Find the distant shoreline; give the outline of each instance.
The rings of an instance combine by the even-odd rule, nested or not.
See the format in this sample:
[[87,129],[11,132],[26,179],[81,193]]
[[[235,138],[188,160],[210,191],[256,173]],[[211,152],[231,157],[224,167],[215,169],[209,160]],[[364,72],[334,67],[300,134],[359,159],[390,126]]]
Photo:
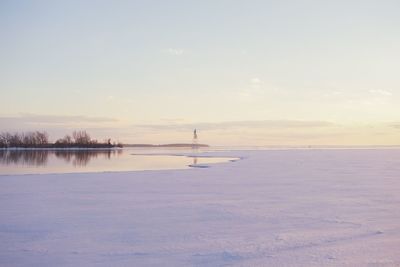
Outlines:
[[82,151],[93,150],[102,151],[117,150],[124,149],[121,147],[7,147],[0,147],[0,151],[8,151],[6,150],[13,151],[39,151],[37,150],[44,151],[78,151],[76,150]]
[[127,147],[137,147],[141,148],[152,147],[169,147],[174,148],[172,147],[179,148],[184,148],[203,147],[209,147],[209,145],[205,144],[190,144],[182,143],[178,143],[176,144],[157,144],[159,145],[151,144],[125,144],[122,146]]
[[58,150],[72,151],[77,150],[111,150],[127,148],[193,148],[210,147],[206,144],[199,144],[195,145],[191,144],[187,144],[181,143],[183,144],[161,144],[157,145],[151,144],[128,144],[121,146],[105,146],[91,147],[80,146],[64,147],[50,146],[28,147],[0,147],[0,151],[10,150],[14,151],[29,150]]

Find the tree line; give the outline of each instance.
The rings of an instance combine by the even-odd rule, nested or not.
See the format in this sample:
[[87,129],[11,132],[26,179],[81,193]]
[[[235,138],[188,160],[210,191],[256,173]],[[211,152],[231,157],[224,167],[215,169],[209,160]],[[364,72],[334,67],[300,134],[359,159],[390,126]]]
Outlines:
[[33,131],[32,132],[16,133],[12,133],[6,132],[0,133],[0,148],[67,148],[103,148],[122,147],[122,144],[120,143],[111,142],[110,138],[100,142],[96,139],[92,139],[89,134],[85,131],[74,131],[71,135],[67,135],[57,140],[53,143],[49,142],[49,137],[46,131]]

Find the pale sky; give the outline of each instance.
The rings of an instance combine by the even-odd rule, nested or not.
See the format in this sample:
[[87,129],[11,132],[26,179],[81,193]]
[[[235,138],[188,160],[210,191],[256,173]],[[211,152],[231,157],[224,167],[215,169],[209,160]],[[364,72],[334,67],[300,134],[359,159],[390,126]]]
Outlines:
[[99,139],[109,137],[131,143],[153,143],[190,142],[192,128],[198,128],[201,142],[215,145],[400,145],[400,2],[383,0],[311,1],[217,1],[144,1],[36,1],[0,0],[0,131],[47,130],[55,139],[74,129],[86,129]]

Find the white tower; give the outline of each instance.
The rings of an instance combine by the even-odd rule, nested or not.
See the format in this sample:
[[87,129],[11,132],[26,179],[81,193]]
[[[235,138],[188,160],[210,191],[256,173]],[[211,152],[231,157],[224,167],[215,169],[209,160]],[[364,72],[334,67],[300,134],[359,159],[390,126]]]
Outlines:
[[193,133],[193,137],[192,146],[193,148],[197,148],[198,146],[198,140],[197,129],[194,129]]

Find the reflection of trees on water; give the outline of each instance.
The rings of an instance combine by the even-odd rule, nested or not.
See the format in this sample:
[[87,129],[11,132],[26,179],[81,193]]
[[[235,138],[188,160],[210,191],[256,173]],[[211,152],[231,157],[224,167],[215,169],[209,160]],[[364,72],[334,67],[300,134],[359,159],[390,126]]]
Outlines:
[[75,166],[86,166],[90,161],[93,158],[103,157],[107,159],[111,159],[111,157],[122,153],[122,150],[106,150],[102,151],[86,150],[81,150],[77,151],[57,151],[55,152],[55,156],[64,160],[69,163],[71,163]]
[[47,164],[48,158],[48,151],[37,150],[19,151],[0,150],[0,160],[1,164],[8,165],[12,164],[19,165],[44,166]]
[[106,159],[111,159],[111,157],[121,154],[123,150],[100,150],[102,151],[84,150],[55,151],[47,150],[0,150],[0,163],[6,165],[14,164],[17,165],[43,166],[47,165],[49,157],[54,156],[65,161],[65,162],[73,164],[75,166],[85,166],[89,163],[92,158],[104,157]]

